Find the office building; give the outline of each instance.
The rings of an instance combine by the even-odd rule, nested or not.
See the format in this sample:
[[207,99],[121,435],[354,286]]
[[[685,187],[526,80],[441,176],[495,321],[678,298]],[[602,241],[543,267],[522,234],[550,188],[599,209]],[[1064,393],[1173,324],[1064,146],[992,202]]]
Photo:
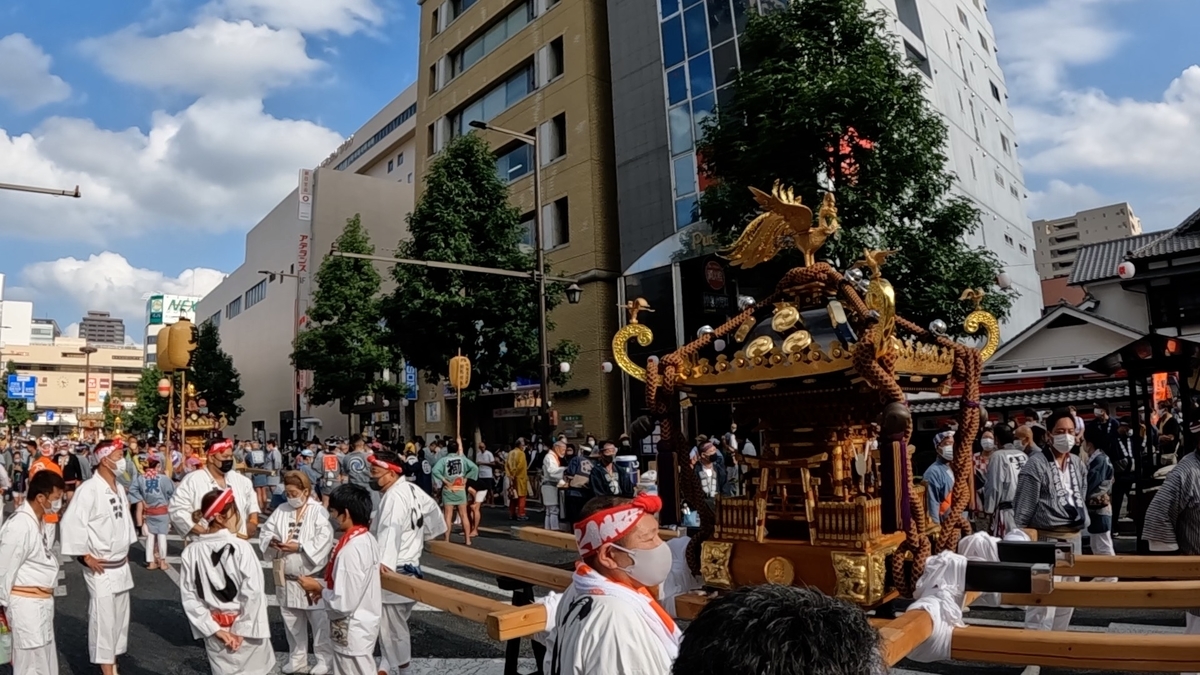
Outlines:
[[5,300],[4,285],[5,275],[0,273],[0,345],[30,345],[31,338],[33,306],[31,302],[12,300]]
[[117,345],[125,344],[125,331],[122,319],[112,317],[109,312],[95,311],[89,310],[82,319],[79,326],[79,337],[85,340],[90,344]]
[[241,376],[243,415],[225,431],[230,436],[290,439],[297,428],[320,437],[349,433],[348,418],[336,405],[313,406],[297,394],[309,381],[303,372],[297,378],[290,362],[294,334],[306,321],[305,311],[315,289],[313,275],[348,220],[357,214],[380,253],[392,250],[405,234],[405,217],[413,208],[416,90],[415,84],[405,90],[313,170],[300,170],[297,187],[247,233],[244,262],[195,305],[196,320],[218,325],[223,349],[230,355]]
[[41,318],[32,319],[30,344],[35,345],[53,345],[55,340],[62,337],[62,333],[55,319]]
[[143,342],[143,354],[146,366],[156,365],[157,351],[157,339],[159,331],[164,327],[175,323],[181,319],[196,322],[196,306],[201,299],[199,296],[191,296],[156,294],[147,299],[145,318],[145,328]]
[[[576,438],[585,432],[612,438],[620,432],[620,379],[601,372],[601,363],[611,359],[611,337],[617,326],[615,280],[619,266],[617,251],[616,194],[612,161],[613,133],[608,58],[608,31],[605,3],[586,0],[452,0],[441,3],[426,0],[421,6],[417,127],[422,137],[416,164],[419,176],[451,138],[470,132],[470,122],[479,121],[521,134],[536,135],[539,158],[523,142],[496,131],[478,132],[496,150],[498,175],[510,184],[511,202],[519,208],[527,228],[526,243],[533,244],[534,209],[541,209],[545,250],[554,274],[578,279],[583,292],[580,304],[561,303],[552,314],[551,346],[564,339],[577,343],[581,349],[566,387],[552,387],[551,400],[560,417],[559,431]],[[502,392],[478,398],[479,426],[487,441],[507,441],[530,430],[537,403],[538,382],[517,382]],[[420,386],[416,430],[424,434],[452,433],[454,416],[441,410],[442,392],[437,387]],[[541,163],[541,204],[533,204],[533,161]]]
[[1071,275],[1080,246],[1126,238],[1142,234],[1140,219],[1134,214],[1130,205],[1123,202],[1106,206],[1080,211],[1071,216],[1054,219],[1033,221],[1033,229],[1037,240],[1035,257],[1038,275],[1044,279]]

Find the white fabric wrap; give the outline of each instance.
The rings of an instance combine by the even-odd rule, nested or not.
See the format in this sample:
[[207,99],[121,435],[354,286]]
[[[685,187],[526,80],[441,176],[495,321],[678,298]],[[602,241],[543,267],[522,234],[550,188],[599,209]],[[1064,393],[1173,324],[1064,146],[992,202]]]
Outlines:
[[[993,536],[986,532],[981,531],[961,539],[958,546],[958,553],[966,557],[968,561],[991,562],[999,562],[997,544],[1001,539]],[[1000,606],[1000,593],[984,593],[972,604],[977,606],[992,607]],[[1029,541],[1028,535],[1022,530],[1017,529],[1006,533],[1004,540],[1009,541]]]
[[529,639],[544,645],[548,642],[550,634],[554,631],[556,624],[556,618],[558,606],[563,594],[551,591],[544,597],[537,600],[534,604],[543,604],[546,609],[546,623],[544,631],[535,634]]
[[918,580],[914,595],[916,599],[909,607],[908,611],[925,611],[930,615],[933,625],[931,636],[909,653],[908,658],[918,662],[929,663],[950,660],[953,628],[964,626],[962,604],[965,593],[965,575],[968,561],[966,557],[949,551],[944,551],[927,559],[924,575]]

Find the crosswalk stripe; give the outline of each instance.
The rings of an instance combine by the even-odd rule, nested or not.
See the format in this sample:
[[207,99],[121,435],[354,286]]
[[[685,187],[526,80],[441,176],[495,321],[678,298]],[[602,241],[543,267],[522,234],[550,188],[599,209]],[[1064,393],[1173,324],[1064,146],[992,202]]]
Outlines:
[[[501,675],[505,672],[503,659],[471,658],[446,659],[440,658],[414,658],[403,672],[407,675],[441,675],[452,672],[474,675]],[[271,675],[282,673],[282,667],[289,662],[289,655],[282,652],[276,652],[276,667],[271,671]],[[519,670],[526,673],[537,669],[533,659],[521,658],[519,662]],[[315,658],[309,655],[309,667],[315,666]],[[894,670],[890,672],[906,675],[908,671]]]
[[421,568],[423,573],[428,576],[432,576],[465,586],[504,597],[505,593],[494,584],[489,584],[431,567],[425,566]]

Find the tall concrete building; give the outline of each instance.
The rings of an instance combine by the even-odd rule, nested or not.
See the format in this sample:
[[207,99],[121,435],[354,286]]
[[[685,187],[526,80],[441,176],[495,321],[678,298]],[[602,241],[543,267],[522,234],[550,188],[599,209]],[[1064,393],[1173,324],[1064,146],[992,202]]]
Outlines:
[[380,253],[392,250],[406,233],[405,217],[413,207],[415,137],[416,86],[412,84],[314,169],[299,171],[297,189],[290,193],[246,235],[245,261],[194,307],[197,320],[218,326],[223,347],[241,374],[244,414],[226,431],[228,435],[290,438],[296,427],[320,437],[349,433],[348,418],[336,405],[312,406],[298,392],[307,385],[306,373],[294,373],[290,360],[294,335],[307,322],[306,311],[316,285],[312,276],[349,219],[357,214]]
[[33,318],[31,324],[31,334],[30,345],[53,345],[55,340],[62,337],[62,333],[57,323],[54,319],[44,318]]
[[1142,234],[1140,219],[1134,214],[1130,205],[1124,202],[1078,212],[1071,216],[1054,219],[1033,221],[1033,229],[1037,239],[1035,257],[1038,275],[1043,279],[1070,275],[1081,246],[1134,236]]
[[[610,344],[617,320],[615,281],[619,268],[616,196],[612,159],[613,134],[608,25],[604,3],[587,0],[425,0],[421,7],[417,127],[421,140],[416,164],[419,176],[450,139],[470,131],[470,122],[479,121],[537,138],[540,157],[533,157],[529,146],[499,132],[481,132],[496,151],[498,173],[510,186],[512,202],[521,210],[531,245],[535,209],[541,209],[544,243],[554,274],[576,278],[584,291],[580,304],[561,303],[554,311],[550,345],[567,338],[581,347],[567,386],[551,388],[551,402],[560,415],[559,431],[576,438],[585,432],[613,439],[620,430],[620,380],[601,371],[601,363],[611,359]],[[519,382],[490,397],[482,397],[476,409],[492,413],[477,422],[488,441],[501,442],[530,430],[537,403],[538,382]],[[417,432],[451,433],[454,416],[440,413],[444,390],[423,386],[419,388]],[[541,204],[533,203],[533,164],[541,163]]]
[[79,337],[91,344],[120,345],[125,342],[125,329],[122,319],[114,317],[108,312],[89,310],[81,320],[79,327]]

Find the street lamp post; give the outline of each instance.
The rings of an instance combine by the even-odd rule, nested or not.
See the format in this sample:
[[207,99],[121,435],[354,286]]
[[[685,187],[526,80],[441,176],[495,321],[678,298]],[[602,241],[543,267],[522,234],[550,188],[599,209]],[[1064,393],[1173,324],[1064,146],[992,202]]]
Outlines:
[[[302,275],[284,272],[273,272],[259,269],[258,273],[267,276],[269,282],[274,282],[277,276],[282,283],[283,278],[293,278],[296,282],[296,290],[294,302],[293,333],[292,349],[295,350],[295,342],[298,335]],[[294,407],[293,428],[293,442],[298,444],[300,440],[300,419],[301,413],[300,390],[300,371],[294,367],[293,372],[293,403]]]
[[0,183],[0,190],[16,191],[67,197],[78,198],[82,196],[78,185],[74,190],[62,190],[50,188],[43,188],[16,184]]
[[[86,345],[79,348],[79,351],[85,355],[85,385],[83,413],[77,421],[77,428],[81,428],[83,415],[88,413],[90,409],[90,356],[99,350],[95,347],[90,345]],[[82,433],[80,435],[82,439]]]

